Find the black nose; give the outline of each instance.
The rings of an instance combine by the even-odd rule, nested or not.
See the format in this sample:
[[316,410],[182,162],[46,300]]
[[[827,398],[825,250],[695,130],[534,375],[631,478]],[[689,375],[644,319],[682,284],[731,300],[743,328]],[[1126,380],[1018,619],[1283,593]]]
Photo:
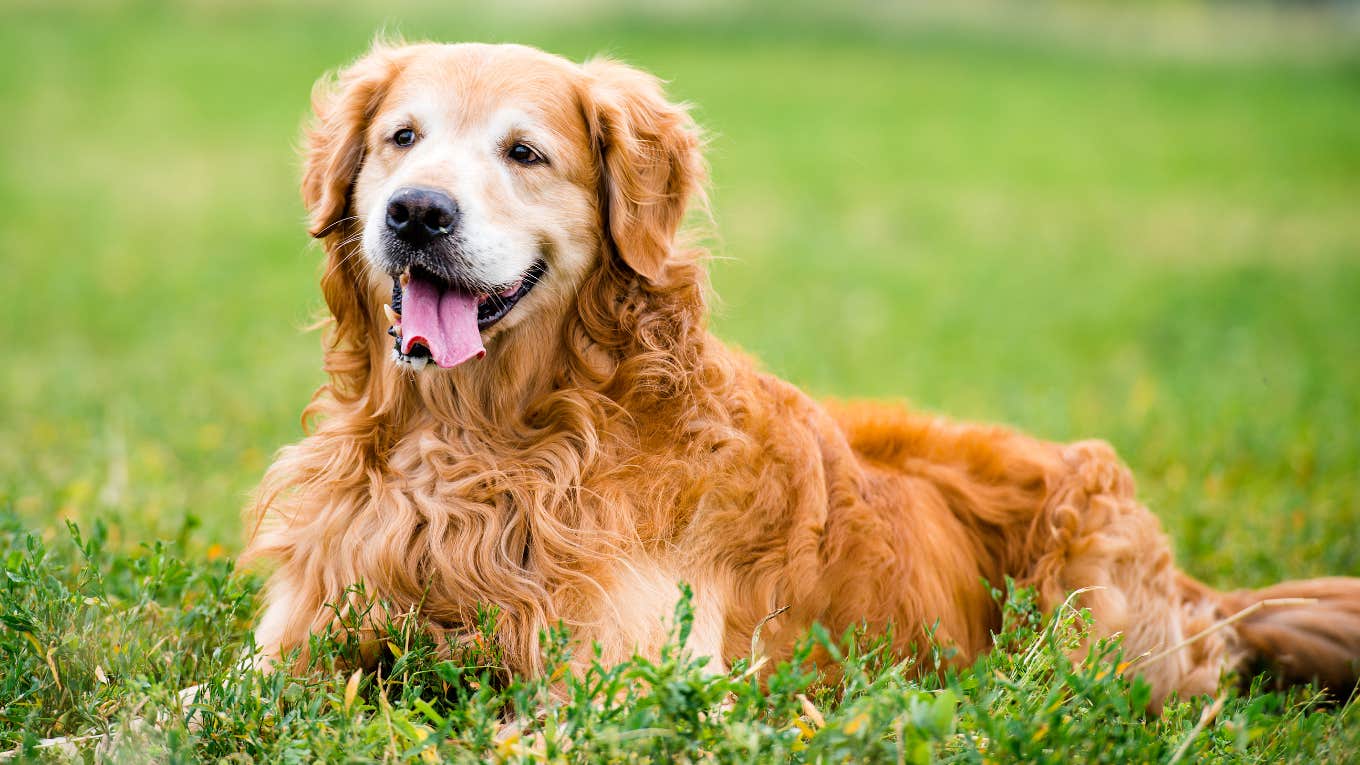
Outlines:
[[387,207],[386,222],[389,229],[401,240],[415,246],[420,246],[450,233],[457,222],[458,208],[453,199],[440,191],[421,188],[405,188],[397,191],[390,199]]

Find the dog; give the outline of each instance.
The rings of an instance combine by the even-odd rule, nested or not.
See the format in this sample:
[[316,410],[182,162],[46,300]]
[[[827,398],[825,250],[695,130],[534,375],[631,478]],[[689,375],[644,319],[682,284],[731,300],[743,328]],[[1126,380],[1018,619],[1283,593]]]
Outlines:
[[1360,663],[1360,579],[1337,577],[1285,583],[1260,591],[1218,592],[1179,571],[1158,521],[1136,498],[1131,474],[1104,442],[1050,443],[1000,427],[958,423],[880,403],[820,403],[716,339],[706,328],[705,252],[684,236],[685,213],[705,200],[701,133],[684,106],[668,100],[657,78],[608,58],[579,63],[516,45],[377,44],[357,62],[317,83],[301,188],[312,236],[322,241],[326,257],[320,285],[330,314],[323,359],[328,379],[305,409],[310,435],[279,452],[246,513],[251,536],[243,558],[273,565],[255,638],[263,657],[305,661],[309,635],[328,630],[355,602],[354,584],[453,647],[473,638],[479,604],[497,608],[495,639],[510,673],[542,672],[539,634],[560,622],[607,664],[660,650],[683,582],[692,587],[693,624],[686,648],[721,673],[759,637],[760,654],[777,662],[815,622],[836,633],[858,624],[888,635],[901,657],[922,656],[932,640],[965,664],[989,649],[1003,617],[993,591],[1011,577],[1051,611],[1072,596],[1093,615],[1096,636],[1120,635],[1134,668],[1151,685],[1152,700],[1214,692],[1225,672],[1267,669],[1287,683],[1315,681],[1344,693],[1355,684]]

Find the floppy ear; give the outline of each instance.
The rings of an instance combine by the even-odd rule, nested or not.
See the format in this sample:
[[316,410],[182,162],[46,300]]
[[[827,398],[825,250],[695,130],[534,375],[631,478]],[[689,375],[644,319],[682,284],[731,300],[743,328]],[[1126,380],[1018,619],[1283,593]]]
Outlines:
[[587,77],[583,99],[587,123],[598,157],[602,208],[607,236],[622,261],[653,284],[662,280],[673,243],[690,199],[701,191],[706,174],[700,147],[700,132],[684,106],[667,101],[658,78],[609,59],[595,59],[582,65]]
[[393,50],[379,43],[370,53],[335,76],[326,76],[317,82],[312,91],[313,123],[306,136],[306,155],[301,189],[303,201],[309,216],[309,234],[319,239],[336,232],[339,223],[348,215],[354,183],[365,156],[365,133],[399,67]]
[[322,78],[313,89],[312,104],[315,117],[306,137],[306,153],[301,191],[309,216],[310,235],[324,240],[327,257],[321,281],[321,291],[334,321],[327,333],[325,367],[332,380],[330,390],[339,400],[352,400],[361,395],[368,383],[376,354],[381,356],[381,331],[362,288],[361,258],[353,257],[353,251],[361,246],[354,235],[357,225],[351,210],[352,191],[365,154],[365,132],[400,67],[399,50],[380,43],[367,55],[335,76]]

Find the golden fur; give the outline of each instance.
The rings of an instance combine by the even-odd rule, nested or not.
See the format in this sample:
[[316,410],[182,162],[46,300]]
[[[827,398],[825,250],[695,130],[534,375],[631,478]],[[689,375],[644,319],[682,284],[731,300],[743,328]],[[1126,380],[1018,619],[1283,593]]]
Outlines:
[[[762,630],[762,651],[778,660],[814,620],[836,632],[861,621],[878,630],[893,622],[900,652],[923,648],[929,627],[966,662],[987,649],[1001,614],[988,589],[1010,577],[1035,588],[1050,609],[1079,587],[1101,634],[1123,633],[1127,656],[1160,651],[1271,593],[1221,595],[1178,572],[1156,518],[1135,499],[1132,477],[1104,442],[1048,443],[997,427],[958,424],[882,404],[822,404],[761,369],[707,333],[703,252],[676,243],[686,206],[701,195],[705,174],[698,133],[685,109],[666,100],[655,78],[607,59],[576,65],[518,46],[379,46],[314,93],[303,190],[313,233],[325,243],[324,296],[333,319],[324,348],[328,379],[306,411],[315,432],[282,452],[263,480],[251,512],[250,556],[275,563],[257,639],[269,657],[305,647],[308,634],[328,627],[353,583],[455,642],[468,634],[479,602],[500,608],[497,637],[513,672],[540,670],[539,631],[561,620],[616,661],[658,647],[681,580],[695,587],[697,616],[691,648],[719,666],[747,653],[758,622],[785,606]],[[404,160],[384,154],[375,126],[413,100],[441,98],[458,94],[461,120],[470,125],[509,103],[544,119],[560,149],[550,176],[534,176],[532,188],[473,190],[491,205],[540,204],[534,213],[503,216],[500,226],[555,225],[544,249],[555,267],[508,327],[487,338],[488,356],[452,369],[415,373],[393,364],[380,308],[392,283],[363,260],[365,210]],[[1360,582],[1335,579],[1290,585],[1289,594],[1324,598],[1320,603],[1264,610],[1143,668],[1156,697],[1212,691],[1222,672],[1258,658],[1293,667],[1288,677],[1353,684],[1360,650]],[[458,169],[421,170],[432,183],[454,183]]]

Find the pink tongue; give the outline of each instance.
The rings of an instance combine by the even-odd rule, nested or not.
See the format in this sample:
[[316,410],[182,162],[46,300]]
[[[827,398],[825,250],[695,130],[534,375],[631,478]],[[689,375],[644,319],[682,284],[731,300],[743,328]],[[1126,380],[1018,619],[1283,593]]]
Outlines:
[[404,289],[401,314],[402,352],[409,354],[412,346],[418,343],[427,347],[435,363],[441,368],[451,368],[475,356],[479,358],[485,354],[477,323],[478,303],[476,296],[456,290],[446,290],[436,284],[413,276]]

